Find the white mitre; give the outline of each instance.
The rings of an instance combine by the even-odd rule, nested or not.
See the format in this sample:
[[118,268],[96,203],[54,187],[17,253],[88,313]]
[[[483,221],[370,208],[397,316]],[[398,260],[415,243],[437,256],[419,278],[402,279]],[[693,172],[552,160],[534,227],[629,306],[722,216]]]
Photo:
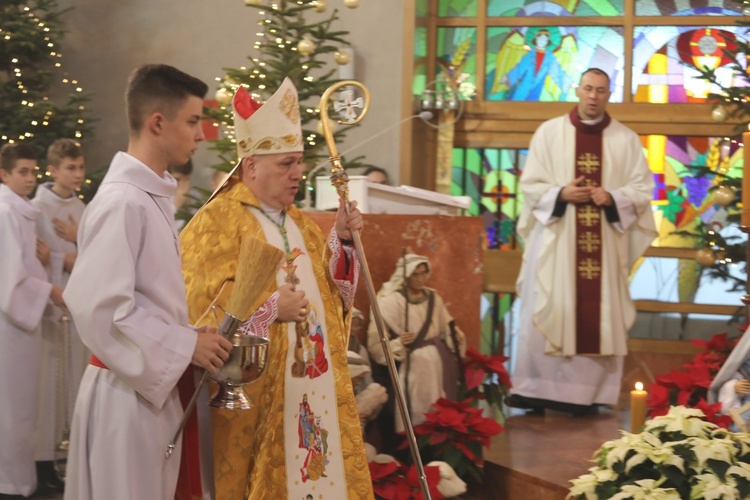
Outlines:
[[250,156],[287,153],[294,152],[303,152],[302,132],[297,91],[291,80],[287,77],[273,95],[262,105],[253,100],[250,95],[244,87],[240,87],[235,94],[232,101],[235,118],[235,129],[237,153],[240,159]]

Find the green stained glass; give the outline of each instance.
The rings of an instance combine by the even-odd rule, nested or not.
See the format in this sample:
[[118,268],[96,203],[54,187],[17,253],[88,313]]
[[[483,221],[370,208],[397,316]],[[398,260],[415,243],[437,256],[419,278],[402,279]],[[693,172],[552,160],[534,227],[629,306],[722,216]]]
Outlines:
[[437,53],[439,66],[438,79],[441,83],[436,90],[444,90],[449,80],[450,86],[458,89],[462,100],[468,100],[474,97],[476,85],[476,47],[477,29],[473,27],[447,27],[437,29]]
[[[491,17],[514,17],[547,16],[620,16],[624,14],[624,0],[487,0],[487,15]],[[635,3],[640,3],[640,0]]]
[[478,0],[438,0],[438,17],[476,17],[478,12]]
[[650,16],[714,16],[741,15],[743,6],[737,0],[682,0],[678,1],[672,0],[637,0],[635,3],[635,11],[636,15]]
[[584,69],[597,66],[608,73],[612,82],[612,95],[609,102],[622,102],[623,90],[622,86],[624,62],[624,38],[620,27],[589,26],[573,27],[560,26],[556,27],[490,27],[487,32],[485,99],[493,101],[507,100],[522,101],[557,101],[576,102],[575,85]]
[[426,17],[429,13],[429,0],[417,0],[416,3],[416,9],[415,9],[417,17]]
[[520,212],[521,197],[518,191],[518,182],[521,168],[526,156],[526,150],[497,149],[455,148],[453,152],[452,187],[451,194],[469,196],[472,200],[470,213],[483,218],[487,234],[487,247],[492,248],[501,248],[508,245],[515,236],[515,222]]
[[427,84],[427,67],[426,63],[427,51],[427,29],[423,27],[416,27],[414,34],[414,72],[412,88],[413,95],[421,95],[425,89]]

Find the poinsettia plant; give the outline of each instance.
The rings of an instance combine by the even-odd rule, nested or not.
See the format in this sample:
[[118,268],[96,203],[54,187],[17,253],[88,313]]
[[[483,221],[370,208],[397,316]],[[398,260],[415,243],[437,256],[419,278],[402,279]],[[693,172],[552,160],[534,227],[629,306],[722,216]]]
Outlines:
[[750,435],[745,433],[733,433],[705,420],[705,416],[700,409],[676,406],[670,408],[666,414],[647,421],[642,432],[634,434],[623,431],[621,439],[605,442],[594,454],[595,465],[585,474],[573,480],[568,497],[578,500],[612,500],[641,499],[645,500],[740,499],[750,498]]
[[699,409],[705,415],[704,419],[726,429],[732,421],[731,417],[721,414],[721,403],[708,404],[707,399],[708,388],[716,375],[736,344],[740,337],[730,339],[727,333],[715,335],[708,341],[695,340],[691,342],[702,349],[691,362],[683,365],[683,370],[673,370],[666,374],[658,376],[649,389],[649,399],[647,404],[650,416],[655,417],[666,414],[671,406],[676,405]]
[[472,406],[473,400],[469,398],[460,402],[455,402],[442,398],[432,405],[433,410],[425,414],[427,421],[414,427],[414,432],[418,439],[419,448],[434,460],[440,460],[446,462],[455,470],[459,477],[465,477],[468,473],[481,483],[484,463],[482,447],[489,447],[491,437],[501,433],[504,428],[494,419],[483,417],[483,410]]
[[[374,461],[368,463],[375,493],[378,498],[386,500],[399,500],[422,499],[421,487],[415,465],[407,466],[394,459],[393,461],[382,463]],[[440,469],[435,466],[425,466],[424,470],[429,491],[432,498],[437,500],[445,498],[437,488],[440,478]]]
[[466,360],[464,365],[465,387],[463,396],[478,401],[484,399],[491,405],[495,405],[498,409],[502,408],[503,397],[507,395],[509,390],[512,386],[509,374],[503,364],[510,358],[499,355],[490,356],[482,354],[470,346],[466,353]]

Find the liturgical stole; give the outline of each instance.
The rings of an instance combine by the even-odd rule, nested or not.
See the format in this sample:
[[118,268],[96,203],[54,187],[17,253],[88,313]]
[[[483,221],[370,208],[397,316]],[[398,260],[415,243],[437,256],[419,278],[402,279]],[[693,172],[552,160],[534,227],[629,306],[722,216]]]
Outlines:
[[[575,255],[576,277],[576,354],[600,354],[601,320],[602,254],[602,225],[604,217],[603,208],[591,202],[575,205],[576,217]],[[601,186],[603,165],[602,150],[602,132],[612,121],[607,113],[598,124],[588,125],[582,122],[575,107],[570,114],[570,118],[576,130],[575,159],[575,170],[573,178],[584,176],[582,185],[596,187]]]

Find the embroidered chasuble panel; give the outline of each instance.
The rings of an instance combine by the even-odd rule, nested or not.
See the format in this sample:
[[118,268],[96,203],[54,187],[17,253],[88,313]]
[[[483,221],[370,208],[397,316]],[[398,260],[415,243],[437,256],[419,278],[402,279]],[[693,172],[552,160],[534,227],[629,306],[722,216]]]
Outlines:
[[[427,286],[438,291],[456,323],[466,335],[469,345],[479,348],[481,335],[480,308],[483,282],[482,263],[482,241],[484,230],[482,219],[478,217],[426,216],[375,214],[364,214],[365,229],[362,234],[362,241],[376,291],[389,279],[404,247],[417,254],[426,256],[434,267]],[[369,319],[370,303],[364,280],[360,278],[354,305]],[[325,234],[334,224],[334,214],[329,212],[311,212],[306,214],[320,226]],[[366,345],[367,340],[363,337],[359,340]]]

